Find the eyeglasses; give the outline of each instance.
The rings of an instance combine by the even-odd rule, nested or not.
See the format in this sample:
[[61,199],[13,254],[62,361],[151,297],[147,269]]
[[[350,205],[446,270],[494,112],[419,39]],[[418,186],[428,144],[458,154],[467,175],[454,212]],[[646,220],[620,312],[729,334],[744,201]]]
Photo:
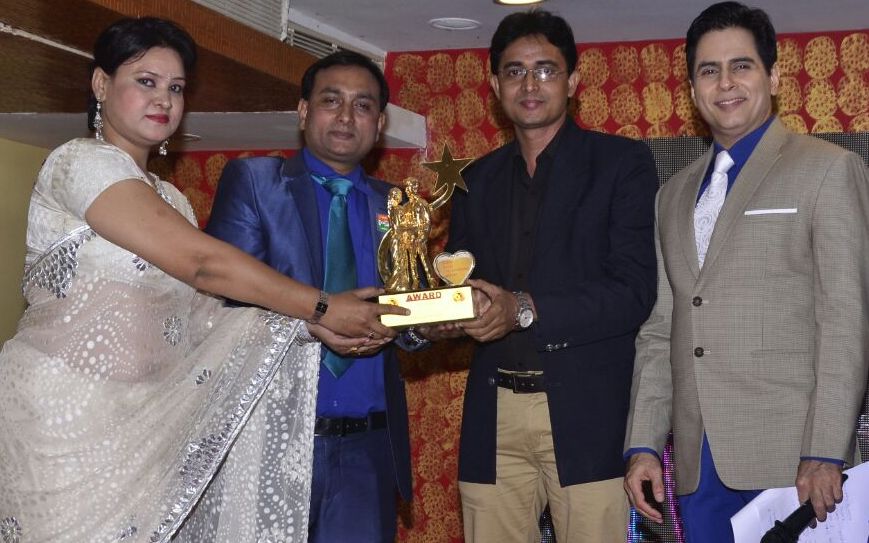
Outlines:
[[540,82],[546,82],[556,80],[560,74],[567,72],[564,70],[559,70],[552,66],[540,66],[535,68],[529,69],[523,66],[510,66],[500,71],[499,74],[505,81],[512,83],[517,83],[524,80],[530,71],[534,80]]

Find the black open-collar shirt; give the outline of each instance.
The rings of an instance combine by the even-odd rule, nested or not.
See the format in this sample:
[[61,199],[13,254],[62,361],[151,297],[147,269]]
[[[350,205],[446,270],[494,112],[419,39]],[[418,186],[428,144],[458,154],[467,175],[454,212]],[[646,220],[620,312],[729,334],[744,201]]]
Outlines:
[[[503,287],[512,291],[530,292],[530,277],[534,256],[534,247],[542,204],[546,190],[561,173],[554,169],[555,156],[565,131],[566,121],[553,138],[536,159],[536,167],[533,177],[528,174],[527,165],[521,152],[521,147],[516,143],[511,177],[505,189],[510,192],[510,221],[508,283]],[[499,368],[510,371],[526,372],[543,370],[542,362],[535,348],[530,330],[509,333],[501,343],[500,349],[502,354]]]

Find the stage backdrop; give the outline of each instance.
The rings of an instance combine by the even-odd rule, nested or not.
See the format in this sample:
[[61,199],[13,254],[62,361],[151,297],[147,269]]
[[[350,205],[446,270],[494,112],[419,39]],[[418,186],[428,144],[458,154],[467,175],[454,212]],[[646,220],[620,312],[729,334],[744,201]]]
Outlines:
[[[394,103],[426,116],[430,142],[425,152],[380,150],[366,165],[369,172],[396,184],[409,175],[420,179],[425,189],[432,187],[434,175],[419,165],[421,161],[436,160],[447,142],[456,156],[479,157],[513,137],[488,85],[489,74],[486,50],[449,51],[394,53],[387,57],[386,70]],[[570,112],[583,127],[634,138],[652,138],[708,134],[690,100],[682,39],[659,41],[578,45],[580,56],[580,87]],[[427,352],[402,358],[408,389],[414,469],[414,504],[403,512],[404,524],[400,529],[399,542],[453,543],[462,541],[461,520],[456,479],[456,456],[466,373],[473,347],[467,341],[437,346]],[[779,35],[779,66],[783,81],[777,103],[778,113],[790,128],[800,133],[869,132],[869,30],[863,28],[851,32]],[[153,164],[162,173],[169,176],[191,200],[201,224],[205,224],[218,178],[226,161],[237,156],[272,154],[287,156],[292,153],[266,150],[254,153],[189,153]],[[630,541],[682,541],[678,521],[672,516],[661,533],[653,533],[634,525]],[[438,210],[435,250],[444,244],[449,212]]]

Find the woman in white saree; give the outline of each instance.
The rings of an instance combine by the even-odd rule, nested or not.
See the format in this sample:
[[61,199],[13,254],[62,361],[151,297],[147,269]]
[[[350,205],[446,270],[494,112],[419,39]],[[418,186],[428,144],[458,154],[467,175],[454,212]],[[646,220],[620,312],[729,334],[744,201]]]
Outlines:
[[[185,32],[166,20],[145,18],[122,20],[108,28],[97,41],[92,81],[95,139],[75,139],[59,147],[46,160],[34,188],[29,211],[24,292],[29,305],[14,336],[0,351],[0,543],[181,541],[272,542],[304,541],[306,537],[319,346],[305,330],[316,327],[364,355],[395,336],[378,322],[379,314],[401,310],[365,302],[375,288],[329,296],[288,278],[239,251],[198,231],[190,205],[178,190],[145,170],[148,154],[175,131],[181,119],[185,79],[196,59],[195,45]],[[205,291],[276,311],[227,307]]]

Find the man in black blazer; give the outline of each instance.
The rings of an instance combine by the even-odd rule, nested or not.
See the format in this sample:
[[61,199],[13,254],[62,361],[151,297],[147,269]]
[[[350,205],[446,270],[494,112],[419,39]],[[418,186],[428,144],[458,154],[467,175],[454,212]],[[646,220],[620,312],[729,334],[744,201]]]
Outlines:
[[630,392],[636,332],[652,309],[656,288],[653,212],[657,178],[651,154],[643,143],[580,129],[567,115],[567,105],[578,84],[577,53],[572,31],[564,20],[543,10],[510,14],[499,24],[490,49],[492,87],[515,130],[515,140],[481,158],[465,172],[469,192],[453,199],[449,250],[469,249],[477,258],[473,285],[488,296],[485,311],[473,322],[422,331],[433,338],[464,333],[480,342],[472,362],[466,391],[459,469],[466,542],[539,542],[538,518],[548,502],[559,543],[624,542],[629,510],[622,486],[624,467],[622,452]]

